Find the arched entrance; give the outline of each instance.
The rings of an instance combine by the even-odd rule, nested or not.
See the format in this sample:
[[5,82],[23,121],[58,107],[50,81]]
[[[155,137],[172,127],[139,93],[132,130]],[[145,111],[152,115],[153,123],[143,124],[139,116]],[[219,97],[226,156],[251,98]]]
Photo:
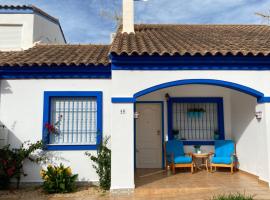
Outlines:
[[[172,93],[173,90],[178,91],[173,93],[171,97],[177,99],[171,102],[174,103],[179,104],[178,109],[182,108],[180,104],[185,104],[183,107],[187,110],[186,104],[191,104],[200,108],[206,105],[204,103],[214,103],[218,100],[223,99],[225,106],[220,110],[224,109],[225,113],[219,112],[219,107],[223,107],[223,105],[217,103],[216,115],[222,115],[219,117],[224,118],[225,129],[224,127],[225,134],[226,135],[219,139],[234,139],[239,147],[239,157],[248,172],[254,172],[255,175],[260,175],[256,173],[256,166],[250,163],[250,159],[254,159],[259,161],[255,154],[257,153],[266,151],[265,146],[261,146],[255,151],[250,150],[249,145],[260,144],[259,140],[264,140],[263,136],[259,134],[255,135],[255,134],[259,129],[259,124],[254,115],[255,109],[258,102],[265,97],[263,93],[255,89],[236,83],[221,80],[207,79],[184,79],[186,80],[181,80],[164,83],[147,88],[137,92],[133,95],[133,99],[141,104],[146,103],[155,103],[162,102],[164,105],[163,116],[164,114],[165,131],[169,132],[174,128],[173,121],[170,117],[173,112],[169,112],[168,109],[172,109],[173,106],[169,107],[169,101],[166,100],[164,94],[168,93]],[[187,123],[187,119],[192,118],[192,116],[188,116],[187,112],[181,115],[187,115],[183,123]],[[196,142],[187,144],[187,149],[191,151],[192,145],[197,143]],[[208,143],[201,144],[208,147],[206,149],[214,143],[208,142]],[[192,91],[185,98],[186,91]],[[212,89],[215,88],[212,93],[207,91]],[[216,122],[217,126],[221,126],[220,122]],[[192,96],[199,91],[199,95]],[[148,158],[154,157],[149,154]],[[231,96],[229,98],[225,97],[227,95]],[[214,133],[214,128],[210,130]],[[171,139],[168,133],[169,137],[164,139]],[[136,140],[136,131],[135,133],[135,142]],[[143,131],[143,127],[139,128]],[[248,158],[246,154],[250,155]],[[211,118],[207,118],[208,121]],[[217,120],[221,120],[218,117]]]
[[163,83],[140,91],[135,93],[132,97],[137,98],[146,94],[162,89],[170,87],[177,86],[193,84],[211,85],[218,86],[228,88],[242,92],[248,94],[257,98],[258,99],[265,97],[263,96],[265,95],[261,92],[249,87],[235,83],[221,80],[211,79],[183,79],[185,80],[180,80],[169,82]]

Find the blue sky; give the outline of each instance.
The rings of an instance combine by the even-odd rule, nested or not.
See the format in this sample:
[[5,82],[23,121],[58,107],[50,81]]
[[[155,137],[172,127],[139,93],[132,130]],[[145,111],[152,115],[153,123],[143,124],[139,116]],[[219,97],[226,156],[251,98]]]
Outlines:
[[[202,23],[207,24],[256,24],[267,23],[260,18],[254,15],[254,12],[261,12],[269,14],[270,6],[270,0],[148,0],[148,2],[135,2],[135,11],[136,9],[135,19],[136,23],[173,23],[198,24]],[[116,27],[114,20],[108,19],[112,12],[113,11],[121,11],[121,4],[122,0],[0,0],[0,4],[20,4],[34,4],[55,17],[59,18],[68,43],[95,43],[99,44],[104,43],[109,43],[110,39],[110,33],[115,31]],[[107,17],[105,17],[100,15],[101,11],[105,11]]]

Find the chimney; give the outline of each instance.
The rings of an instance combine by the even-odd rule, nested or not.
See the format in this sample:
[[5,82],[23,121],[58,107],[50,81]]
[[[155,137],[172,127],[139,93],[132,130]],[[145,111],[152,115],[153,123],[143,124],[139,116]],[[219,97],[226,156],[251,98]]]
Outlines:
[[122,33],[126,32],[127,33],[134,33],[134,0],[123,0],[123,28]]

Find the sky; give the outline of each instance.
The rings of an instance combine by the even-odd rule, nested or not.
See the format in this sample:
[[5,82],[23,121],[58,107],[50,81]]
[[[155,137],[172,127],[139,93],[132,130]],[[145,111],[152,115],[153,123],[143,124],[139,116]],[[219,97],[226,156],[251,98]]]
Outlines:
[[[270,14],[270,0],[149,0],[146,2],[135,2],[135,23],[147,23],[192,24],[267,24],[267,20],[264,20],[253,13],[260,12],[266,14]],[[25,5],[32,4],[40,8],[60,20],[61,25],[68,43],[77,43],[108,44],[110,41],[110,33],[115,32],[117,26],[116,21],[112,19],[115,14],[121,15],[121,5],[122,0],[0,0],[0,4],[15,5]]]

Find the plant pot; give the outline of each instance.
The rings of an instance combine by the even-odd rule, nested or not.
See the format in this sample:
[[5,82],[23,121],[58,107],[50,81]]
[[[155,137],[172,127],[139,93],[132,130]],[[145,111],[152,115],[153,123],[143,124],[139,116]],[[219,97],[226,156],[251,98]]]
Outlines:
[[214,134],[216,135],[214,135],[214,140],[219,140],[219,135]]
[[195,153],[201,153],[201,149],[199,148],[195,148]]

